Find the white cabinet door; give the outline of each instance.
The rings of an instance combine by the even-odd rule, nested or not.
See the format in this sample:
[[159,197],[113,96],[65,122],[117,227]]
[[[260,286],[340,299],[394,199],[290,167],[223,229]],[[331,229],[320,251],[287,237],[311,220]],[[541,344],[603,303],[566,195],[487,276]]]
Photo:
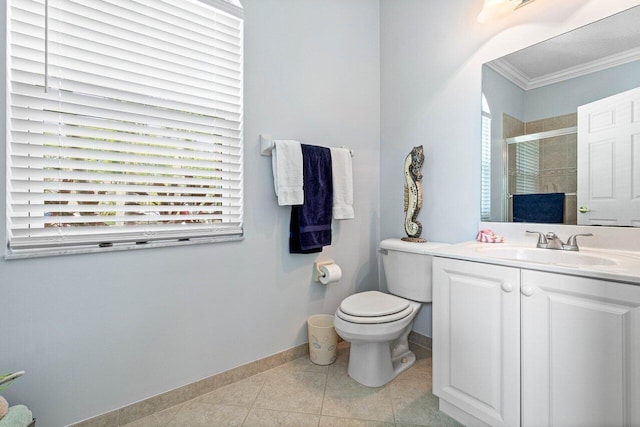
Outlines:
[[436,395],[465,412],[492,426],[516,427],[520,425],[520,302],[519,281],[520,273],[518,269],[435,257],[433,263],[434,292],[433,297],[433,390]]
[[640,426],[640,287],[592,279],[523,270],[521,287],[522,297],[522,427],[557,426],[572,426],[589,427]]
[[587,225],[607,225],[640,226],[640,87],[578,107],[577,186],[577,204],[586,208],[585,212],[578,211],[578,224]]

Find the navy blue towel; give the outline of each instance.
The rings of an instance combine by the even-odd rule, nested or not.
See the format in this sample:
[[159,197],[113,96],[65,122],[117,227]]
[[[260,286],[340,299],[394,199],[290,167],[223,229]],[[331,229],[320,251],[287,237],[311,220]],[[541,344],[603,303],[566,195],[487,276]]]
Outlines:
[[551,223],[563,223],[564,219],[564,203],[565,197],[564,193],[547,193],[543,194],[535,194],[513,195],[513,222]]
[[323,247],[331,244],[332,235],[331,228],[333,197],[332,168],[330,149],[322,147],[301,144],[303,159],[303,182],[304,204],[292,206],[291,215],[289,244],[291,253],[312,253],[321,252]]

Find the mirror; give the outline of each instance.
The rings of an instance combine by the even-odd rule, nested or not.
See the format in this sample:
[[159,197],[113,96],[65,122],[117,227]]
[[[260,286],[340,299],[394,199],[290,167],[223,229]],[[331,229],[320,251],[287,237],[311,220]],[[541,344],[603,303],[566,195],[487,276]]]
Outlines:
[[640,5],[484,64],[482,68],[482,182],[481,219],[485,221],[640,226],[640,24]]

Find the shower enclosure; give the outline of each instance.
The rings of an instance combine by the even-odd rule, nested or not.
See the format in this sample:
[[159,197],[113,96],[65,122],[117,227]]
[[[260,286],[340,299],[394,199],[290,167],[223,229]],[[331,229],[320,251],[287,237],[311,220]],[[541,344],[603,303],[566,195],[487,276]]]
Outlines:
[[[537,212],[531,212],[526,222],[561,222],[565,224],[577,224],[576,192],[577,188],[577,139],[576,114],[569,114],[525,123],[506,115],[503,123],[505,124],[503,144],[504,166],[504,190],[505,199],[503,215],[509,222],[523,220],[514,215],[514,196],[523,195],[537,195],[564,194],[560,215],[558,221],[544,221],[545,215],[540,213],[540,221],[535,221]],[[535,210],[540,200],[550,200],[554,196],[543,196],[539,197],[523,197],[518,200],[518,204],[527,203],[526,210]]]

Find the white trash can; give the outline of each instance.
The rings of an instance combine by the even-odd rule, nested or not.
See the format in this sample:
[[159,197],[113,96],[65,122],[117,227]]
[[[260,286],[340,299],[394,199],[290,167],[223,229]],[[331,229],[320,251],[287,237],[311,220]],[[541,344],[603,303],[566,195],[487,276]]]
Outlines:
[[310,359],[314,364],[321,365],[329,365],[336,361],[336,350],[338,337],[333,325],[334,315],[320,314],[309,317],[307,322],[308,326],[309,348]]

